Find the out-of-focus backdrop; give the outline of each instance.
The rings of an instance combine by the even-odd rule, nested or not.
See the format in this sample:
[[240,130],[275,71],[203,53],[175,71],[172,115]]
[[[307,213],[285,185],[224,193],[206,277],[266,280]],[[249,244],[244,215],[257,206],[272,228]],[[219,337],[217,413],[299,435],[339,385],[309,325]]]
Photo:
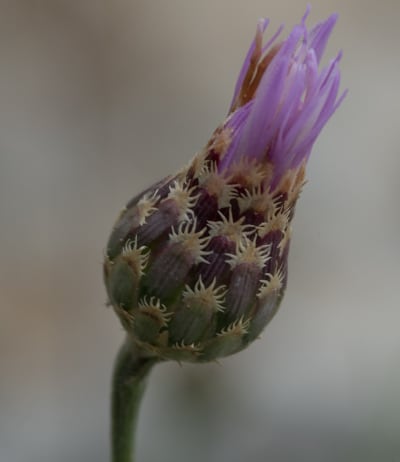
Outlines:
[[[272,18],[271,33],[281,22],[292,27],[304,13],[306,3],[296,0],[169,0],[79,0],[0,0],[0,218],[1,222],[0,297],[0,462],[108,462],[109,381],[114,357],[124,335],[113,312],[106,307],[101,274],[102,251],[117,212],[130,197],[161,177],[180,168],[205,142],[226,113],[234,83],[259,16]],[[164,364],[154,370],[143,404],[138,434],[138,461],[224,461],[391,462],[400,461],[400,303],[399,178],[400,166],[399,83],[400,3],[396,0],[315,0],[309,20],[310,25],[336,10],[341,16],[327,51],[328,57],[343,49],[343,86],[351,91],[316,143],[308,168],[309,181],[300,200],[294,225],[288,290],[280,310],[260,340],[243,352],[216,364],[199,366]]]

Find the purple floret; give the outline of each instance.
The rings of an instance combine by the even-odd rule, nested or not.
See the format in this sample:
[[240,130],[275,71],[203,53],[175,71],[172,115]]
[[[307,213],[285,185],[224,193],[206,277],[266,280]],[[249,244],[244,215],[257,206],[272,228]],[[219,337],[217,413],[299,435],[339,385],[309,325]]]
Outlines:
[[232,130],[232,141],[220,164],[220,169],[228,168],[234,162],[243,157],[250,158],[273,165],[273,175],[271,185],[272,190],[288,170],[296,168],[307,160],[317,136],[345,96],[346,92],[338,97],[340,78],[339,64],[341,57],[341,53],[320,71],[319,64],[329,38],[337,19],[336,13],[307,31],[305,23],[309,10],[308,8],[301,23],[293,28],[288,37],[280,43],[275,43],[283,28],[281,26],[266,45],[262,46],[262,37],[269,23],[268,19],[260,20],[257,26],[256,36],[249,49],[236,84],[230,114],[224,125]]

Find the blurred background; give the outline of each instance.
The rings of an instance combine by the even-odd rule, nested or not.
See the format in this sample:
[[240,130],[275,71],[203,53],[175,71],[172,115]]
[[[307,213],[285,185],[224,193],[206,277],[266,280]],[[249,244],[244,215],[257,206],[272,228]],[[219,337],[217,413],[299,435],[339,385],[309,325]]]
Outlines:
[[[0,0],[0,218],[1,222],[0,299],[0,462],[108,462],[108,431],[109,385],[113,360],[124,335],[114,313],[106,307],[101,273],[102,253],[115,216],[128,199],[154,181],[181,167],[203,145],[228,109],[235,80],[260,16],[272,18],[271,34],[282,21],[288,28],[300,20],[307,3],[296,0],[168,0]],[[143,404],[138,434],[138,461],[251,461],[258,462],[317,461],[400,462],[400,337],[399,284],[400,280],[399,145],[400,3],[396,0],[314,0],[309,25],[336,11],[341,15],[327,51],[328,58],[343,48],[343,86],[351,91],[318,140],[309,164],[307,185],[297,208],[290,260],[289,286],[281,309],[260,340],[241,353],[216,364],[199,366],[164,364],[154,369]]]

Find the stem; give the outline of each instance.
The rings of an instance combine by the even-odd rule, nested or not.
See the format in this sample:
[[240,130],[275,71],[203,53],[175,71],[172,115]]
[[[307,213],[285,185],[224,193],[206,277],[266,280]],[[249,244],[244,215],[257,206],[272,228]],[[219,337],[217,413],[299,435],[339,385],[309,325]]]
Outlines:
[[128,337],[126,341],[122,346],[116,359],[113,375],[112,386],[111,432],[112,452],[112,462],[134,462],[134,455],[135,441],[134,439],[139,407],[145,389],[147,376],[150,371],[152,366],[157,362],[156,358],[146,356]]

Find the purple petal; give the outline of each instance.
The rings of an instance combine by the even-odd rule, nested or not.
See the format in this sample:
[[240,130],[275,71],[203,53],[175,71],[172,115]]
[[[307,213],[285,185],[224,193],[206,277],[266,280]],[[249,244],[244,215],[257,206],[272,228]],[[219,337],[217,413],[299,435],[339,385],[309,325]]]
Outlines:
[[248,70],[250,65],[250,62],[256,48],[258,37],[263,34],[268,26],[269,22],[270,22],[268,18],[263,18],[258,21],[256,32],[256,35],[251,44],[246,56],[240,72],[236,83],[234,91],[234,95],[231,104],[231,109],[234,104],[239,93]]
[[[341,53],[319,72],[318,66],[338,16],[334,14],[308,31],[305,22],[310,10],[308,6],[300,24],[294,27],[287,38],[277,48],[274,44],[282,29],[278,30],[265,46],[261,45],[262,35],[268,24],[268,20],[263,20],[258,23],[256,36],[251,45],[246,57],[236,85],[231,108],[236,109],[229,117],[225,125],[232,129],[232,140],[227,152],[219,164],[220,169],[229,168],[230,164],[244,156],[256,159],[262,163],[271,163],[273,169],[272,188],[276,186],[281,178],[288,170],[295,169],[308,158],[317,136],[345,97],[346,91],[338,98],[340,79],[339,65],[341,57]],[[240,99],[242,94],[250,95],[250,102],[244,98]]]
[[325,21],[317,24],[310,32],[310,38],[309,36],[310,44],[310,48],[314,49],[317,57],[318,62],[320,62],[330,36],[335,25],[337,21],[338,16],[337,14],[333,14]]

